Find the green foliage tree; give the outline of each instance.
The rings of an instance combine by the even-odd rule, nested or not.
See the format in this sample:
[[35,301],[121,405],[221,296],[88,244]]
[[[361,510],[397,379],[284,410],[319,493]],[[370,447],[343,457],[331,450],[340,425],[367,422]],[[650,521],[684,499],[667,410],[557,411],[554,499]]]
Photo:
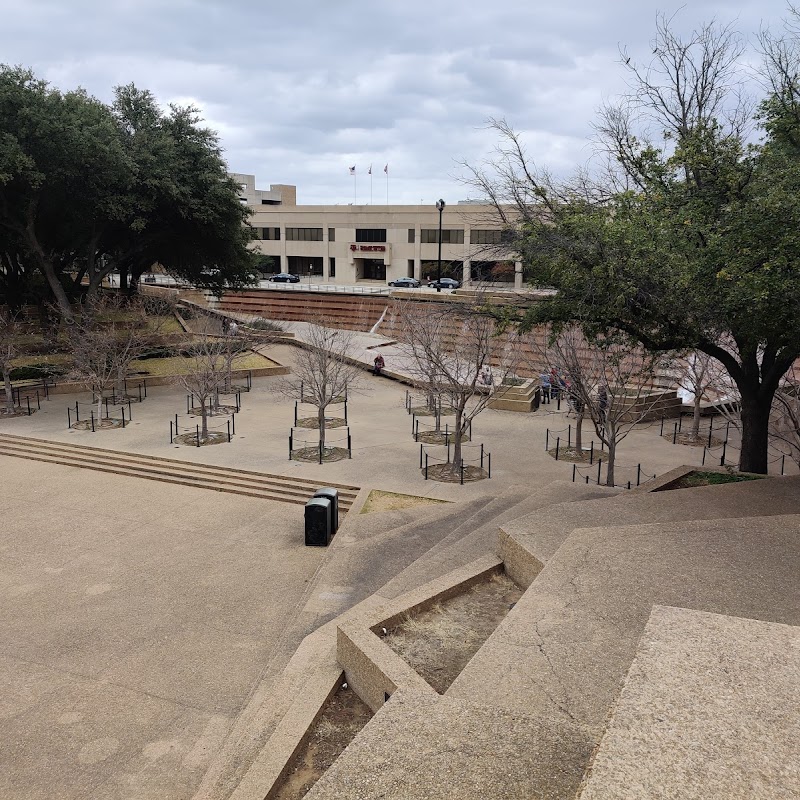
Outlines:
[[[694,348],[723,363],[741,396],[742,445],[740,469],[766,473],[770,407],[781,378],[800,353],[800,227],[800,147],[800,117],[780,94],[797,95],[796,77],[776,77],[777,90],[759,108],[766,138],[758,145],[747,145],[748,106],[734,102],[739,96],[734,72],[743,45],[732,30],[709,24],[683,42],[662,19],[653,46],[654,63],[643,69],[625,58],[635,90],[633,96],[603,110],[597,130],[609,159],[602,172],[559,184],[530,165],[517,135],[503,122],[495,123],[505,141],[496,172],[474,169],[472,179],[490,195],[507,219],[516,221],[519,247],[533,283],[559,290],[526,312],[526,324],[579,322],[589,337],[616,330],[633,337],[653,352]],[[658,146],[639,123],[648,120],[662,138]]]
[[163,114],[152,95],[131,85],[117,88],[114,105],[110,108],[81,90],[64,93],[36,78],[30,70],[0,66],[0,302],[17,307],[45,289],[65,319],[72,319],[71,302],[86,293],[93,294],[110,271],[119,269],[126,289],[132,294],[142,273],[158,262],[177,277],[216,291],[250,282],[254,276],[256,256],[247,247],[254,233],[247,223],[250,210],[239,202],[237,185],[228,177],[216,134],[201,126],[197,109],[173,107]]

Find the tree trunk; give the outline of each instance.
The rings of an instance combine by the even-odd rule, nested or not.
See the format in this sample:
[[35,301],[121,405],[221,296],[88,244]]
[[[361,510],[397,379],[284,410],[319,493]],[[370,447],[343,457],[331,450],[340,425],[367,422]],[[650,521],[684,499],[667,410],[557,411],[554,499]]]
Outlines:
[[770,394],[768,403],[764,396],[754,396],[750,393],[741,392],[741,407],[742,437],[739,467],[741,471],[764,474],[768,473],[768,442],[769,420],[771,405],[774,393]]
[[575,449],[579,455],[582,453],[582,425],[584,417],[584,412],[583,408],[580,412],[576,412],[575,441]]
[[702,395],[696,392],[695,394],[693,408],[693,418],[690,439],[695,442],[699,437],[700,419],[700,406]]
[[15,408],[13,394],[13,389],[11,381],[11,368],[10,367],[3,369],[3,376],[5,391],[6,407],[9,414],[14,414]]
[[37,253],[40,268],[46,279],[55,299],[63,320],[70,323],[74,320],[72,309],[63,286],[57,276],[50,260],[45,257],[43,253]]
[[462,429],[463,409],[459,406],[456,410],[456,416],[454,428],[453,452],[452,465],[453,470],[456,471],[460,469],[462,461],[462,439],[463,433]]
[[120,264],[119,268],[120,284],[120,293],[126,293],[128,288],[128,279],[129,273],[127,265]]
[[325,417],[326,407],[322,406],[319,406],[318,411],[319,437],[320,445],[324,453],[325,447],[326,424]]
[[201,404],[201,438],[204,442],[208,437],[208,411],[206,405],[206,397],[200,398]]
[[616,440],[615,431],[609,432],[608,441],[607,470],[606,485],[610,487],[614,487],[614,472],[615,462]]

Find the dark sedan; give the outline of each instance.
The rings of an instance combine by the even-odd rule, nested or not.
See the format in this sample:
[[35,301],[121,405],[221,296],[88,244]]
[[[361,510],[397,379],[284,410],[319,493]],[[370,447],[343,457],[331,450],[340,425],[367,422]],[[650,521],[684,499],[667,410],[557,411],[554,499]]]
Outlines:
[[401,277],[389,282],[388,285],[392,287],[403,288],[416,288],[420,287],[421,283],[419,280],[411,277]]
[[460,287],[461,283],[455,279],[445,277],[437,280],[431,281],[428,285],[429,287],[439,289],[456,289]]
[[268,281],[273,282],[296,283],[300,282],[300,276],[288,273],[279,273],[270,277]]

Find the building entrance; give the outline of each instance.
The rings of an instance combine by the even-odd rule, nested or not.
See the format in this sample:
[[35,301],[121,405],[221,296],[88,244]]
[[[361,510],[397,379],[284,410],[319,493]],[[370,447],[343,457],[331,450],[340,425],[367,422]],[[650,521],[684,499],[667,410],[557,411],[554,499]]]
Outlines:
[[386,265],[382,259],[366,259],[360,259],[360,268],[357,268],[357,279],[372,280],[386,280]]

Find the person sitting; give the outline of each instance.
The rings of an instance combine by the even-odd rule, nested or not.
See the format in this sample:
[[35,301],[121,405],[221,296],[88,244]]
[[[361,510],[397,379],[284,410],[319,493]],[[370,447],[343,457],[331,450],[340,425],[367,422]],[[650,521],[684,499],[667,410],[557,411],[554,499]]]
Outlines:
[[374,358],[374,367],[373,371],[375,375],[380,375],[385,366],[385,362],[383,356],[379,354]]

